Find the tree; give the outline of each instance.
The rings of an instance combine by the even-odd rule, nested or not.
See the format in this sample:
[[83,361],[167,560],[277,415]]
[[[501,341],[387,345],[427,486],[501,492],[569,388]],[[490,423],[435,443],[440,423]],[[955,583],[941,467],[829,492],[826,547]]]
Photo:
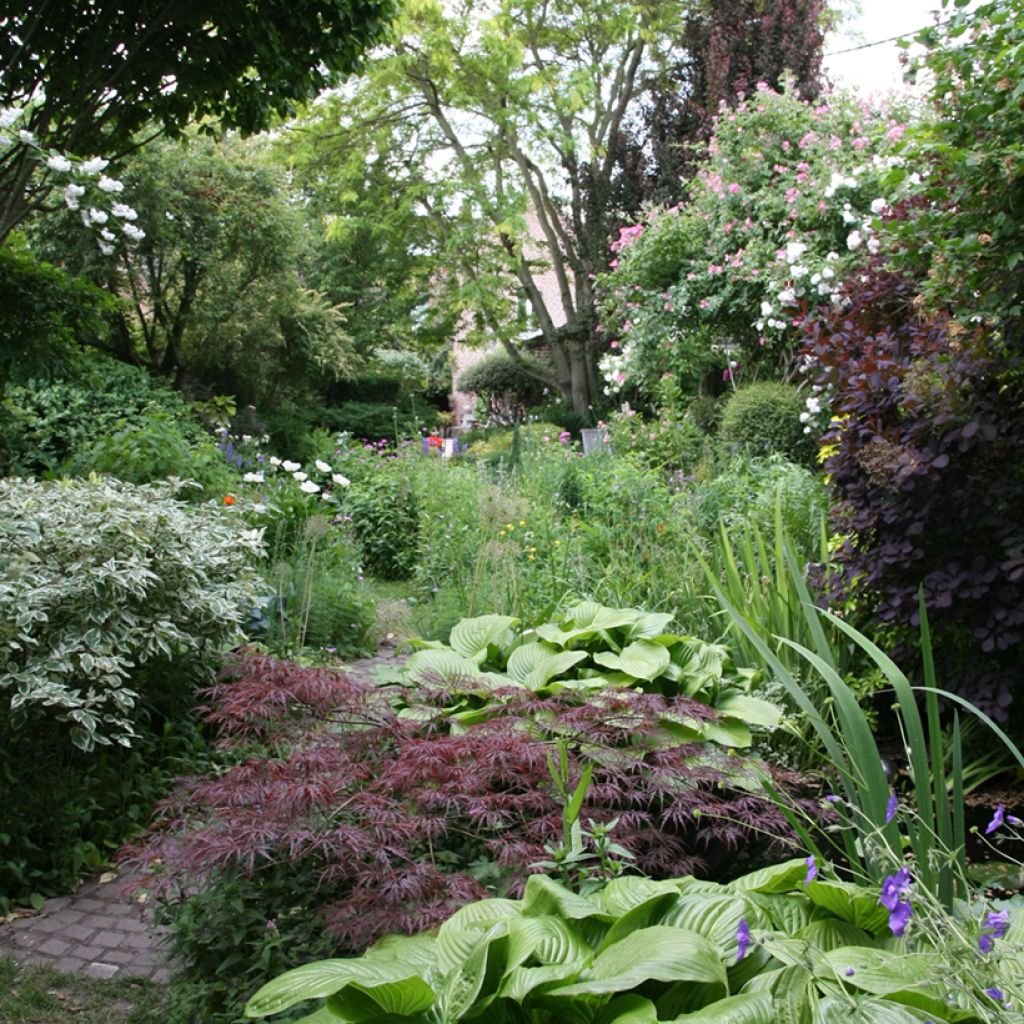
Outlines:
[[137,248],[120,251],[116,258],[100,260],[86,243],[72,251],[59,221],[50,229],[48,245],[62,251],[68,264],[89,274],[114,294],[126,296],[126,312],[119,324],[118,355],[171,378],[180,388],[185,382],[235,396],[243,402],[257,402],[316,380],[334,380],[349,369],[351,352],[342,314],[319,293],[307,287],[297,272],[303,253],[303,223],[281,180],[245,142],[192,139],[187,148],[170,140],[152,144],[127,163],[124,179],[140,203],[139,222],[147,234]]
[[791,86],[805,99],[813,99],[820,93],[822,48],[828,24],[825,0],[704,0],[687,20],[678,58],[661,78],[651,80],[646,90],[644,112],[637,131],[622,146],[627,154],[630,145],[644,148],[648,156],[641,166],[644,175],[642,196],[661,202],[676,202],[681,192],[680,182],[692,177],[721,106],[733,107],[744,94],[750,94],[760,81],[779,89],[788,75]]
[[[589,0],[582,4],[536,0],[501,0],[490,4],[413,4],[396,27],[395,44],[378,60],[371,62],[361,86],[318,107],[306,125],[328,145],[361,144],[368,131],[401,124],[411,147],[407,157],[439,186],[430,208],[446,227],[443,255],[448,271],[434,285],[474,313],[471,334],[498,340],[513,359],[522,361],[523,333],[547,348],[549,366],[530,369],[544,384],[560,390],[581,413],[598,398],[596,356],[604,345],[596,329],[592,281],[608,239],[607,211],[586,207],[587,178],[607,176],[613,171],[609,142],[619,132],[634,100],[642,71],[659,63],[679,21],[679,4],[625,0]],[[539,280],[548,271],[556,296],[544,293]],[[602,240],[597,254],[590,243],[595,236]]]
[[[0,108],[26,107],[29,115],[21,127],[46,150],[114,156],[133,148],[142,129],[178,134],[192,121],[215,118],[224,126],[249,134],[266,128],[273,116],[292,115],[295,101],[310,99],[356,67],[363,51],[381,37],[393,9],[393,0],[262,0],[258,5],[242,0],[205,4],[190,0],[141,0],[116,4],[90,0],[10,0],[0,20]],[[0,241],[46,198],[48,175],[29,137],[15,136],[7,149],[0,143]]]
[[[401,138],[406,159],[415,171],[403,177],[421,191],[424,205],[444,226],[437,233],[443,272],[434,283],[449,304],[469,312],[469,338],[497,341],[542,384],[560,391],[581,414],[600,401],[596,361],[609,342],[598,328],[592,280],[608,263],[608,245],[625,216],[640,205],[636,191],[628,192],[622,164],[627,126],[638,121],[644,83],[668,81],[670,67],[680,64],[689,24],[711,18],[715,39],[753,28],[746,49],[736,44],[724,72],[720,61],[714,89],[730,88],[739,74],[761,73],[756,50],[796,21],[785,13],[797,9],[810,21],[820,9],[819,0],[770,0],[766,13],[751,0],[735,25],[724,4],[591,0],[581,4],[535,0],[494,0],[487,4],[442,5],[427,0],[410,6],[396,27],[394,43],[384,56],[370,63],[362,85],[319,106],[303,125],[325,150],[347,146],[364,153],[386,133]],[[775,44],[764,61],[778,79],[786,48]],[[631,153],[633,181],[649,174],[635,146]],[[796,43],[820,47],[820,41],[803,32]],[[814,56],[799,63],[811,77],[816,66]],[[546,355],[546,367],[526,358],[539,352]],[[434,187],[432,193],[422,191],[423,178]]]

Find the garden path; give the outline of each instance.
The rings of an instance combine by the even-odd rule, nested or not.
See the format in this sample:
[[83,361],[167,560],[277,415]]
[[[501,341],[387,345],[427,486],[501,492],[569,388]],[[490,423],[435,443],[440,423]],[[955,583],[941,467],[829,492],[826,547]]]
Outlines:
[[[119,975],[129,975],[159,981],[167,981],[171,972],[163,946],[166,930],[155,925],[150,907],[140,900],[137,884],[142,874],[109,872],[82,886],[72,894],[47,900],[39,910],[0,925],[0,955],[20,963],[42,964],[64,972],[106,979]],[[390,649],[384,648],[374,657],[348,663],[344,666],[349,675],[370,680],[375,667],[395,665],[399,660]]]

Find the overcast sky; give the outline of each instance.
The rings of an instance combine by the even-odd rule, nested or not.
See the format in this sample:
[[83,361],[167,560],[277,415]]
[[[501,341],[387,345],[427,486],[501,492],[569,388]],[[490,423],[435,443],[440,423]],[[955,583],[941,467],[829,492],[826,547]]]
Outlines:
[[873,43],[904,33],[911,35],[918,29],[934,23],[934,12],[942,10],[941,0],[861,0],[861,14],[848,20],[838,32],[830,35],[825,44],[825,69],[836,86],[857,87],[863,94],[903,87],[898,57],[901,51],[894,41],[846,53],[836,53],[866,43]]

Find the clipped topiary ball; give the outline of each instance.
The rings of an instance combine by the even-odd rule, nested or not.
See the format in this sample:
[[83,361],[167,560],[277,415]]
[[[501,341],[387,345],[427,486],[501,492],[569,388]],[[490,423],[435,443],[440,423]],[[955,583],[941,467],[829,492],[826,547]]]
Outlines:
[[779,454],[796,463],[813,465],[817,442],[816,435],[805,433],[800,417],[804,409],[804,398],[794,386],[779,382],[757,382],[737,390],[725,403],[719,430],[719,441],[724,452],[731,455],[743,451],[756,455]]

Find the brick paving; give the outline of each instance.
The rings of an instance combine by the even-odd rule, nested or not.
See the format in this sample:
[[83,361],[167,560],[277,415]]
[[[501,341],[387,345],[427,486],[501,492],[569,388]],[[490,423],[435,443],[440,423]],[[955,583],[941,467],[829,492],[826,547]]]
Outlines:
[[[110,873],[84,885],[70,895],[47,900],[39,911],[0,925],[0,955],[21,963],[41,964],[65,972],[105,979],[124,974],[166,983],[172,971],[164,946],[166,931],[153,924],[152,911],[130,890],[142,875],[136,873]],[[376,656],[348,663],[343,666],[349,674],[372,682],[375,668],[392,666],[404,659],[385,649]]]
[[81,887],[74,894],[47,900],[38,912],[19,918],[0,928],[0,954],[20,963],[42,964],[64,972],[105,979],[120,975],[129,975],[162,982],[168,980],[170,972],[164,948],[164,930],[153,924],[151,911],[128,891],[139,876],[135,874],[118,874],[113,877],[106,875]]

